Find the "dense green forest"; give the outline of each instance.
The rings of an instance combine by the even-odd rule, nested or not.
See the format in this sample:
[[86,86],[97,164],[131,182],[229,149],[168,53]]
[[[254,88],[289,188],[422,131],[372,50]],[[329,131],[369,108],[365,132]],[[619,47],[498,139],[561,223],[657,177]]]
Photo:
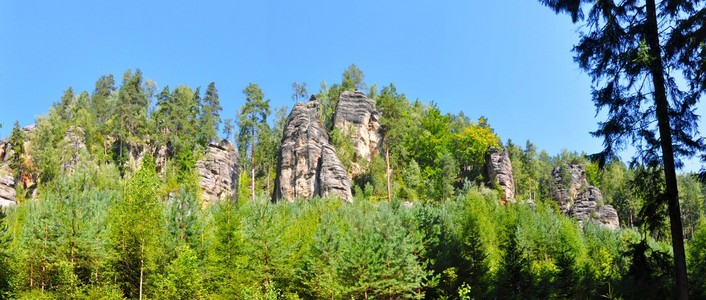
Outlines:
[[[242,104],[238,112],[223,112],[215,82],[204,90],[186,86],[164,87],[160,90],[138,70],[125,72],[119,85],[111,74],[98,78],[93,91],[74,92],[70,87],[29,132],[16,123],[6,140],[11,150],[5,158],[16,182],[17,205],[0,210],[0,298],[39,299],[135,299],[545,299],[665,299],[674,296],[670,238],[665,202],[654,199],[665,189],[664,177],[659,168],[612,159],[602,166],[584,153],[566,151],[552,156],[529,141],[521,145],[501,140],[485,117],[473,121],[463,114],[443,113],[435,104],[409,99],[391,83],[385,86],[366,85],[363,72],[353,65],[344,71],[339,84],[322,82],[317,93],[308,92],[306,83],[293,83],[293,101],[305,101],[313,93],[320,103],[319,117],[343,165],[349,170],[356,159],[349,135],[334,127],[333,114],[342,91],[364,90],[380,112],[383,151],[364,164],[364,172],[353,178],[353,203],[346,203],[337,198],[317,198],[289,203],[271,201],[282,133],[287,117],[287,108],[271,108],[264,92],[254,83],[243,88]],[[561,213],[551,196],[553,170],[571,163],[584,166],[588,182],[602,190],[604,202],[618,210],[621,228],[613,231],[591,221],[581,224]],[[694,174],[680,174],[678,180],[691,291],[694,298],[706,298],[706,188]],[[236,141],[241,167],[234,201],[204,202],[195,168],[209,144],[223,139]],[[490,146],[504,149],[511,157],[517,203],[506,203],[484,170]],[[165,165],[156,165],[153,149],[168,148]],[[66,138],[68,131],[81,136],[85,146],[79,147]]]

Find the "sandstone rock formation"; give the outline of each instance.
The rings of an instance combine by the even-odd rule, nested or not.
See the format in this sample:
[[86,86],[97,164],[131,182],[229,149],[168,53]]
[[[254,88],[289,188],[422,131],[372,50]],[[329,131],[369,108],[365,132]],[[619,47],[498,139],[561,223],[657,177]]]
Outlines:
[[[16,199],[17,197],[15,188],[18,183],[13,175],[13,171],[9,166],[9,158],[15,153],[11,148],[12,145],[6,140],[0,141],[0,207],[3,207],[16,205]],[[36,181],[34,176],[23,176],[21,180],[23,187],[33,195],[32,192],[36,186]],[[34,130],[36,125],[30,125],[22,128],[23,133],[27,138]],[[23,147],[28,150],[30,144],[29,139],[25,139]]]
[[238,179],[240,172],[240,166],[238,156],[238,152],[235,146],[227,140],[224,140],[219,143],[212,143],[208,145],[203,158],[196,163],[196,168],[200,178],[199,183],[203,192],[202,195],[204,202],[211,203],[228,199],[232,200],[237,199],[237,193]]
[[12,206],[16,204],[16,200],[15,181],[12,175],[12,171],[4,164],[0,169],[0,207]]
[[486,170],[488,175],[488,179],[492,185],[498,184],[504,193],[501,196],[503,201],[513,203],[515,202],[515,187],[512,172],[512,166],[511,161],[507,152],[491,146],[489,149],[486,159]]
[[74,126],[69,127],[64,136],[63,141],[67,143],[69,147],[69,156],[66,161],[62,162],[62,169],[70,173],[74,171],[79,159],[79,152],[86,150],[84,130],[80,127]]
[[380,115],[374,102],[368,98],[365,94],[359,91],[346,91],[341,93],[333,118],[334,126],[350,137],[353,143],[354,153],[351,175],[356,176],[364,172],[360,164],[361,160],[370,161],[371,157],[380,152],[382,140],[379,121]]
[[572,163],[567,165],[554,168],[552,175],[553,182],[551,190],[551,196],[553,200],[557,202],[562,213],[572,216],[581,223],[589,219],[593,219],[601,225],[607,228],[614,229],[619,228],[619,220],[616,210],[610,205],[603,205],[603,197],[601,191],[596,187],[588,184],[583,164]]
[[277,176],[275,182],[274,201],[284,199],[291,202],[297,199],[308,199],[319,196],[337,196],[346,201],[352,201],[351,182],[335,152],[328,142],[328,136],[321,123],[318,116],[319,102],[313,95],[307,103],[297,103],[292,110],[285,123],[277,168]]

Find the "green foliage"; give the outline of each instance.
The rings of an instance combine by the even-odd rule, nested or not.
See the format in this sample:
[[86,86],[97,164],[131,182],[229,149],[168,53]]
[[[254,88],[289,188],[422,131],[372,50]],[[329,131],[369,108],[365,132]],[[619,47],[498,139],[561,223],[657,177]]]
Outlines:
[[135,298],[145,293],[149,294],[151,292],[145,288],[145,283],[151,281],[152,273],[155,269],[155,260],[160,251],[159,244],[160,233],[163,229],[162,210],[157,192],[159,183],[151,157],[146,157],[141,167],[128,180],[125,185],[125,189],[122,197],[118,198],[109,213],[110,227],[110,240],[115,254],[111,263],[116,273],[116,279],[126,297]]
[[270,113],[269,99],[264,101],[264,94],[257,84],[250,83],[243,91],[246,99],[238,114],[238,124],[240,129],[238,137],[238,144],[241,157],[246,158],[248,153],[247,149],[250,148],[249,160],[242,159],[243,162],[249,161],[248,168],[250,169],[251,184],[250,195],[253,202],[255,198],[255,162],[256,144],[260,141],[269,140],[262,135],[266,135],[268,129],[267,124],[267,117]]
[[480,177],[485,164],[485,160],[489,147],[500,147],[500,138],[495,134],[485,118],[481,117],[476,124],[472,123],[462,128],[459,132],[455,134],[451,147],[456,158],[464,175],[477,182],[481,182]]
[[362,90],[366,89],[366,86],[364,82],[364,74],[355,64],[351,64],[343,73],[342,78],[341,88],[343,91]]
[[[119,88],[110,75],[99,78],[92,95],[70,91],[38,123],[30,135],[16,126],[9,144],[17,147],[18,156],[7,156],[15,170],[33,180],[26,195],[20,183],[20,199],[35,197],[0,215],[0,298],[95,299],[140,298],[191,299],[340,299],[358,298],[419,299],[594,298],[604,295],[612,297],[667,297],[672,294],[664,208],[659,200],[665,189],[661,169],[626,165],[615,159],[602,168],[582,154],[566,151],[552,157],[528,141],[522,148],[509,141],[503,146],[512,160],[518,204],[500,205],[498,190],[486,189],[480,175],[488,146],[501,147],[498,137],[482,116],[475,123],[462,113],[452,115],[418,101],[411,102],[391,84],[378,91],[374,84],[368,92],[381,112],[382,149],[364,167],[369,171],[355,178],[356,203],[344,203],[337,199],[315,199],[293,203],[271,203],[269,199],[287,108],[276,109],[274,121],[268,123],[269,103],[254,83],[244,90],[246,101],[239,113],[239,142],[245,172],[239,178],[241,196],[254,201],[201,203],[196,166],[206,144],[217,139],[221,110],[215,84],[211,83],[204,94],[187,86],[164,87],[152,109],[147,109],[155,85],[138,73],[127,72]],[[589,220],[579,227],[573,219],[558,214],[549,193],[553,168],[575,162],[584,165],[589,183],[600,187],[606,204],[614,205],[625,227],[641,226],[636,229],[607,230]],[[679,176],[684,232],[689,241],[689,258],[694,298],[703,295],[704,230],[698,221],[704,217],[703,185],[691,175]],[[332,116],[341,91],[364,87],[362,73],[352,66],[343,76],[343,83],[322,87],[318,94],[321,116],[341,161],[349,167],[354,158],[350,136],[332,127]],[[69,128],[86,140],[87,152],[71,148],[65,138]],[[166,163],[157,170],[151,154],[166,147]],[[226,119],[223,127],[227,139],[232,132],[232,120]],[[301,85],[295,87],[295,101],[307,96]],[[531,199],[533,206],[522,203]]]
[[23,156],[25,152],[25,134],[21,129],[17,120],[13,125],[13,129],[8,142],[10,145],[10,149],[12,152],[8,160],[8,164],[10,168],[14,171],[14,176],[16,179],[21,177],[22,174],[24,174],[26,169]]

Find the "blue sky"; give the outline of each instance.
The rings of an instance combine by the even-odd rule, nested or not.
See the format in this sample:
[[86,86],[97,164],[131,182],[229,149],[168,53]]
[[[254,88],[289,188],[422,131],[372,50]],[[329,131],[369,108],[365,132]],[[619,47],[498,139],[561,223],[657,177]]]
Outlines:
[[0,123],[4,124],[0,137],[7,136],[15,119],[23,125],[32,124],[36,115],[46,114],[51,103],[58,101],[66,88],[92,91],[96,79],[104,74],[114,74],[118,79],[126,69],[140,68],[146,77],[155,81],[158,87],[184,85],[205,87],[215,80],[224,107],[223,118],[233,117],[244,100],[241,90],[250,82],[259,84],[274,107],[293,106],[291,82],[306,82],[311,93],[317,91],[321,81],[340,82],[341,74],[352,62],[362,68],[367,83],[382,86],[392,81],[408,98],[437,103],[444,112],[457,113],[461,111],[473,118],[485,116],[501,137],[523,145],[528,139],[553,155],[565,149],[594,153],[601,149],[601,141],[588,135],[596,126],[595,110],[590,99],[590,80],[572,60],[571,47],[578,39],[577,27],[565,16],[557,16],[535,1],[195,1],[8,1],[0,1]]

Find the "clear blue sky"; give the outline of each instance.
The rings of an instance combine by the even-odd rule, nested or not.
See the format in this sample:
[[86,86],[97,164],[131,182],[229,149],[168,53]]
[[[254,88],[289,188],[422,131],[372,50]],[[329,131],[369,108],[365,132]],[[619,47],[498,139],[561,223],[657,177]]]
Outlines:
[[461,111],[473,118],[485,115],[500,137],[522,144],[528,139],[552,155],[566,149],[594,153],[601,149],[601,141],[588,135],[596,126],[595,110],[590,98],[590,79],[573,63],[571,49],[578,39],[577,28],[566,16],[558,16],[534,1],[192,1],[20,1],[0,1],[0,123],[4,124],[0,136],[7,136],[15,119],[23,125],[32,124],[36,115],[46,114],[51,103],[58,101],[66,88],[92,91],[96,79],[103,74],[113,74],[119,79],[125,70],[139,68],[160,87],[184,84],[197,88],[215,80],[224,109],[222,117],[233,117],[244,100],[241,90],[250,82],[259,83],[273,107],[292,106],[291,82],[307,82],[310,93],[318,91],[320,81],[339,82],[344,69],[353,62],[362,69],[367,83],[382,86],[392,81],[409,98],[438,103],[443,112],[457,113]]

